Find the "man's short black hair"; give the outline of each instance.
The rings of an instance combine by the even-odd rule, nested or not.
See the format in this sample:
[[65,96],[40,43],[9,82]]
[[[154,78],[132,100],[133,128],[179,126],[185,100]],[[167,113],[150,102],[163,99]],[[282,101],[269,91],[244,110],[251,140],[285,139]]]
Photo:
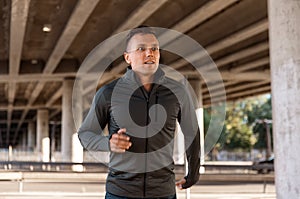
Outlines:
[[128,34],[126,38],[126,49],[127,47],[129,42],[134,35],[139,34],[151,34],[155,36],[157,38],[156,34],[155,33],[152,29],[151,27],[145,25],[141,25],[137,27],[132,29]]

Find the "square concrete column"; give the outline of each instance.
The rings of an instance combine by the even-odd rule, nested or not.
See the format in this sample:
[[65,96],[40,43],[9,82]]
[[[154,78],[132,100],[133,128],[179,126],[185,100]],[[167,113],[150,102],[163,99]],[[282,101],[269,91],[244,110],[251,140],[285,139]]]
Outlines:
[[[180,80],[189,90],[192,96],[194,104],[196,110],[195,110],[198,122],[198,125],[200,129],[200,159],[200,164],[203,165],[204,163],[205,156],[204,145],[204,123],[203,108],[203,104],[201,86],[201,81],[197,79],[198,80],[189,80],[189,83],[187,83],[186,79],[181,79],[183,80]],[[184,136],[179,125],[177,125],[177,136],[175,137],[174,144],[175,142],[174,149],[174,159],[176,164],[183,164],[184,162],[184,151],[185,153],[184,144]],[[205,172],[205,168],[201,166],[200,168],[200,172],[203,173]]]
[[[205,156],[204,145],[204,117],[203,106],[202,87],[200,79],[196,79],[194,80],[189,80],[189,82],[192,88],[196,99],[194,99],[195,101],[196,109],[196,113],[198,121],[198,125],[200,129],[200,151],[201,155],[200,156],[200,165],[204,165]],[[204,167],[201,167],[200,170],[201,173],[205,172],[204,171]]]
[[185,153],[184,140],[184,136],[180,127],[179,123],[177,122],[175,135],[176,135],[174,139],[174,150],[173,155],[174,163],[176,164],[183,165],[185,162]]
[[28,125],[27,131],[28,129],[27,136],[27,147],[29,151],[33,151],[35,146],[35,141],[34,143],[35,137],[35,123],[33,122],[29,122]]
[[49,111],[46,109],[41,109],[37,111],[37,149],[36,147],[37,152],[42,152],[42,160],[46,162],[48,162],[50,158],[50,148],[49,129]]
[[25,151],[27,147],[27,133],[24,129],[22,132],[22,139],[21,137],[22,143],[22,150]]
[[275,180],[277,196],[278,199],[284,199],[288,198],[293,199],[300,198],[300,158],[299,154],[300,148],[300,76],[300,0],[269,0],[269,22],[270,26],[269,30],[270,42],[271,72],[272,96],[273,131],[274,135],[275,169]]
[[[74,91],[72,96],[72,100],[73,120],[75,125],[75,129],[79,128],[82,122],[83,118],[83,94],[82,81],[77,77],[73,87],[73,91],[76,90]],[[83,148],[78,138],[78,134],[74,133],[72,138],[72,162],[76,162],[79,163],[83,162]],[[72,169],[74,170],[72,171],[79,171],[77,172],[83,171],[83,167],[80,165],[74,165]]]
[[[176,131],[175,133],[176,135],[174,139],[174,150],[173,155],[174,163],[177,164],[185,164],[186,161],[184,160],[186,159],[185,152],[185,148],[184,135],[178,122],[176,124]],[[170,78],[175,79],[180,82],[188,88],[188,84],[186,78],[182,77],[183,76],[177,77],[178,76],[173,76]],[[189,89],[192,90],[192,88]]]
[[[78,137],[76,133],[76,129],[74,120],[73,115],[73,105],[72,107],[73,102],[72,98],[73,94],[73,87],[75,82],[74,79],[65,79],[63,83],[63,88],[62,111],[62,134],[61,145],[63,161],[82,162],[83,158],[83,149],[80,143],[79,142]],[[74,95],[76,99],[74,100],[75,102],[74,107],[78,109],[78,107],[82,107],[82,101],[80,100],[82,92],[74,92],[78,95]],[[79,112],[82,113],[82,110],[77,110],[75,114],[79,114]]]

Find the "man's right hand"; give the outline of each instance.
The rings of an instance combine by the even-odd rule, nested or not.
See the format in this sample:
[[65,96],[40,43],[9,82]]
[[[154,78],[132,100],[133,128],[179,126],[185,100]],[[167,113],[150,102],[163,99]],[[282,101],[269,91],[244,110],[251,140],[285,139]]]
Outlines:
[[124,128],[120,129],[119,129],[117,133],[115,133],[111,136],[110,143],[110,148],[112,152],[123,153],[130,148],[132,144],[129,140],[130,140],[130,137],[125,134],[126,133],[126,129]]

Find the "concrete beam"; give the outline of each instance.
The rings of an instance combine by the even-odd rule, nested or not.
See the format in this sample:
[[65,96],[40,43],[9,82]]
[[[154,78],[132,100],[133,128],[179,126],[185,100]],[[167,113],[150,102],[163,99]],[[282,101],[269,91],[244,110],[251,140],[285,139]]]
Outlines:
[[[206,85],[203,89],[203,93],[204,95],[210,91],[219,90],[217,89],[222,89],[223,87],[227,88],[226,87],[237,84],[239,82],[237,81],[230,81],[222,82],[224,81],[220,82],[219,80],[219,82],[208,83],[208,85]],[[202,81],[202,85],[207,83],[203,82]],[[209,91],[208,89],[209,87]]]
[[[38,81],[43,83],[51,81],[61,81],[66,77],[75,77],[76,75],[76,73],[56,73],[54,74],[24,74],[8,76],[9,75],[0,75],[0,83],[4,83],[8,82],[13,83],[31,82],[35,82]],[[11,78],[13,79],[10,79]]]
[[[230,0],[226,1],[220,0],[212,0],[202,6],[198,9],[176,24],[170,29],[175,30],[183,33],[187,32],[194,27],[202,23],[206,20],[212,17],[223,10],[230,6],[239,1],[240,0]],[[166,44],[171,42],[176,39],[176,36],[168,34],[169,33],[165,33],[159,36],[159,38],[162,46],[166,45]]]
[[[6,118],[5,120],[0,120],[0,124],[6,124],[7,122]],[[13,123],[17,123],[20,121],[18,119],[14,119],[10,121]],[[33,121],[34,120],[24,120],[25,124],[26,123]]]
[[[206,52],[197,52],[188,56],[188,59],[193,60],[201,60],[207,56],[207,52],[210,55],[221,50],[225,48],[227,48],[235,44],[245,40],[259,34],[268,30],[268,23],[267,18],[256,23],[229,36],[225,38],[206,47],[205,46]],[[185,61],[181,59],[169,64],[170,65],[176,69],[178,69],[186,65],[186,61]]]
[[100,80],[97,84],[92,84],[89,86],[83,89],[83,94],[86,95],[91,92],[96,91],[96,88],[99,87],[104,84],[112,80],[121,76],[121,71],[123,71],[127,66],[128,65],[124,63],[126,62],[122,62],[122,63],[118,65],[109,72],[104,72],[103,75]]
[[256,96],[260,94],[264,94],[272,92],[271,91],[271,86],[269,85],[267,86],[265,86],[258,89],[252,89],[248,91],[246,91],[242,93],[231,94],[227,96],[227,99],[230,100],[237,100],[244,99],[248,97],[251,97]]
[[11,3],[11,10],[10,29],[10,33],[9,62],[9,73],[13,75],[17,74],[19,73],[20,63],[24,38],[26,26],[30,0],[12,0]]
[[112,34],[113,35],[126,30],[131,29],[140,24],[141,24],[154,13],[163,5],[168,1],[166,0],[153,0],[149,1],[143,1],[139,7],[135,9],[129,17],[125,20],[123,24],[118,27]]
[[25,93],[24,91],[24,96],[26,100],[29,100],[30,96],[31,98],[31,93],[35,87],[36,86],[36,82],[27,82],[26,84]]
[[[226,88],[226,95],[230,95],[232,93],[240,92],[242,90],[246,90],[250,89],[254,87],[256,87],[270,83],[269,81],[257,81],[259,82],[254,82],[248,83],[244,85],[241,85],[233,86],[230,88]],[[223,93],[221,90],[220,92],[216,91],[215,92],[209,93],[207,93],[203,95],[203,99],[208,99],[212,97],[212,96],[217,97],[219,95],[223,95]]]
[[61,106],[58,108],[49,115],[49,117],[50,119],[57,115],[57,114],[61,113],[62,108],[61,107]]
[[205,48],[209,54],[212,54],[223,49],[231,46],[237,43],[245,40],[259,34],[267,31],[269,27],[268,20],[266,19],[264,19],[247,27],[219,41],[213,44],[208,46]]
[[[30,0],[22,0],[24,1],[16,0],[12,0],[11,5],[11,11],[10,28],[9,61],[9,75],[16,75],[19,73],[22,50],[26,26]],[[9,108],[7,112],[7,135],[9,135],[11,123],[12,111],[12,106],[14,102],[17,85],[13,82],[8,83],[8,96]]]
[[[44,108],[47,106],[44,104],[40,105],[30,105],[32,106],[24,105],[17,105],[12,107],[13,110],[25,110],[23,109],[35,110]],[[0,105],[0,111],[7,111],[9,109],[7,105]],[[61,105],[52,105],[50,109],[61,109]]]
[[51,105],[52,107],[52,104],[62,96],[63,90],[61,86],[52,96],[47,102],[46,104],[47,105],[45,106],[50,108]]
[[[235,73],[227,71],[220,71],[221,76],[223,80],[242,81],[250,81],[265,80],[269,80],[270,82],[270,71],[266,70],[267,71],[253,72],[245,72]],[[219,79],[215,72],[206,72],[202,74],[201,75],[205,76],[205,81],[207,82],[220,80]],[[193,77],[200,77],[200,75],[197,71],[185,70],[187,71],[180,71],[181,74],[190,78]]]
[[[57,114],[61,113],[62,108],[60,104],[59,106],[54,106],[57,108],[49,114],[49,120],[56,116]],[[37,120],[37,116],[35,116],[29,121],[36,121]],[[44,105],[43,107],[45,107]],[[52,105],[51,107],[53,107]],[[51,121],[50,122],[51,124]]]
[[210,18],[220,12],[229,7],[235,3],[239,2],[239,0],[226,0],[228,1],[220,0],[213,0],[209,1],[204,5],[189,15],[189,16],[182,20],[174,26],[173,25],[172,29],[180,32],[186,32],[193,28],[194,27],[202,23],[209,18]]
[[[11,82],[16,83],[20,83],[24,82],[28,83],[33,82],[33,83],[38,81],[39,82],[52,82],[63,81],[64,78],[67,78],[72,77],[70,78],[80,77],[80,79],[91,81],[95,80],[95,81],[99,78],[98,74],[93,73],[81,74],[83,75],[78,74],[75,72],[69,72],[65,73],[61,73],[43,74],[39,73],[35,74],[22,74],[10,76],[8,75],[0,75],[0,83],[9,83]],[[9,79],[12,78],[14,79]]]
[[[226,99],[229,100],[233,100],[245,98],[256,94],[259,93],[267,93],[271,91],[271,86],[269,85],[259,88],[247,89],[247,90],[240,92],[226,95]],[[225,100],[225,99],[223,96],[219,98],[214,98],[215,101],[212,103],[216,103],[221,102]],[[204,103],[207,104],[209,100],[204,100]]]
[[[236,0],[230,0],[225,2],[221,0],[213,0],[203,6],[178,23],[172,27],[170,28],[178,31],[183,32],[183,33],[187,31],[192,27],[204,21],[229,6],[238,1]],[[111,73],[107,73],[102,80],[100,81],[104,83],[99,83],[99,85],[103,84],[113,79],[117,76],[119,76],[119,73],[123,71],[127,65],[123,62],[116,66],[112,69]],[[169,34],[164,34],[159,37],[162,42],[161,46],[162,45],[164,45],[169,42],[176,38],[172,37],[171,38]],[[130,28],[129,26],[125,24],[120,26],[115,32],[115,33],[119,32],[124,29],[124,27],[128,26],[128,29],[135,27],[133,25]],[[127,23],[134,24],[132,20],[138,16],[140,12],[132,12],[137,14],[136,15],[136,16],[131,16]],[[84,89],[85,94],[91,92],[96,87],[92,85],[86,89]],[[95,60],[88,64],[92,67],[98,62],[99,58],[100,57],[95,57]],[[143,11],[143,10],[147,10],[149,9],[147,5],[148,4],[143,4],[143,6],[137,9]],[[141,16],[144,20],[145,15],[144,14]],[[149,2],[151,5],[154,1]],[[165,1],[160,1],[163,3]]]
[[265,80],[269,80],[270,82],[270,71],[266,70],[267,71],[259,72],[248,72],[234,73],[226,71],[227,72],[221,72],[221,75],[223,79],[228,80],[235,80],[248,81]]
[[265,65],[269,65],[270,63],[269,57],[264,57],[248,63],[234,67],[235,68],[230,69],[230,71],[235,72],[241,72],[254,69],[261,66]]
[[[264,42],[260,43],[237,52],[224,57],[215,61],[215,63],[219,69],[220,68],[226,65],[239,60],[239,59],[243,59],[263,52],[268,50],[269,46],[268,42]],[[245,71],[242,69],[238,70],[241,71]],[[209,71],[209,65],[207,68],[208,68]],[[247,66],[248,68],[250,67],[248,66]],[[206,67],[205,65],[204,67]]]
[[[268,42],[263,42],[250,47],[239,51],[235,53],[228,55],[217,60],[212,64],[205,65],[200,68],[202,72],[215,70],[215,66],[216,64],[217,68],[221,68],[221,67],[229,64],[239,60],[268,50],[269,47]],[[172,68],[178,69],[182,67],[188,63],[186,61],[182,59],[181,61],[175,63],[175,65],[172,64],[170,65],[174,67]],[[243,67],[239,70],[236,71],[244,71],[244,70],[249,68],[249,66],[245,65],[247,66],[240,66]],[[261,64],[262,61],[260,60],[259,64]]]
[[50,56],[44,69],[44,73],[47,74],[52,73],[56,68],[62,58],[72,43],[75,38],[78,34],[84,25],[86,21],[94,9],[97,5],[99,1],[100,0],[88,0],[90,1],[83,0],[79,0],[66,26],[55,47]]
[[[87,1],[83,0],[79,0],[64,30],[57,43],[48,60],[43,72],[45,74],[49,74],[53,72],[68,49],[77,35],[96,6],[100,0],[93,0]],[[41,82],[36,86],[28,103],[29,107],[36,100],[40,93],[44,89],[45,82]],[[29,110],[30,109],[24,109],[22,116],[17,128],[17,132],[21,126]]]
[[[235,66],[232,70],[231,68],[228,72],[238,73],[249,70],[254,69],[261,66],[269,64],[269,59],[270,58],[266,57],[264,58],[263,58],[250,62],[241,65]],[[217,83],[214,85],[209,85],[209,88],[211,91],[216,90],[219,88],[223,87],[224,84],[225,88],[230,86],[235,85],[239,83],[240,82],[236,81],[229,80],[229,81]],[[203,90],[203,93],[207,93],[208,92],[208,88],[206,86]],[[202,83],[202,84],[206,84],[203,80]]]
[[[270,80],[270,77],[267,71],[257,73],[249,72],[245,73],[244,71],[258,67],[264,64],[268,63],[268,58],[262,58],[264,59],[255,60],[239,66],[234,67],[239,70],[221,71],[220,72],[223,80],[232,80],[230,81],[239,80],[245,81],[249,80],[251,81],[262,80]],[[219,68],[225,65],[233,62],[264,51],[268,50],[268,45],[267,41],[262,43],[258,44],[233,54],[231,54],[215,61],[216,66]],[[212,68],[214,68],[214,65],[204,65],[206,66],[201,67],[201,71],[205,78],[205,81],[216,81],[216,76],[207,71]],[[199,71],[179,71],[184,75],[188,76],[189,78],[196,77],[200,77]],[[202,79],[202,83],[206,83],[203,81]]]

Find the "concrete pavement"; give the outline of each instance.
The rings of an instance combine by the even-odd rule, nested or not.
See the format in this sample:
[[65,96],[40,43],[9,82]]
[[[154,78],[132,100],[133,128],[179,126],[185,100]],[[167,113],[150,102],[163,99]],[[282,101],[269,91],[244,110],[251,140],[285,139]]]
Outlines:
[[[105,185],[106,173],[74,173],[52,172],[4,172],[0,174],[0,199],[67,199],[72,198],[77,199],[103,199],[105,194]],[[262,198],[275,199],[276,197],[273,176],[265,175],[266,176],[250,174],[248,175],[242,174],[210,174],[201,176],[198,184],[193,186],[190,190],[190,199],[257,199]],[[178,199],[186,199],[186,190],[177,190]],[[263,180],[267,180],[265,184]]]
[[[19,192],[19,186],[18,182],[12,182],[0,181],[0,199],[54,199],[52,198],[61,199],[67,199],[71,198],[78,199],[103,199],[105,194],[105,183],[88,182],[80,183],[76,182],[72,183],[60,182],[27,182],[23,184],[22,192]],[[269,184],[264,188],[263,183],[224,183],[220,184],[202,185],[193,186],[190,190],[190,199],[257,199],[262,198],[275,199],[276,197],[274,184]],[[186,199],[186,190],[177,190],[178,199]]]
[[[78,193],[63,193],[65,194],[57,193],[28,193],[18,194],[10,193],[4,195],[0,194],[0,199],[54,199],[52,198],[59,199],[104,199],[104,193],[89,193],[91,194],[84,193],[86,194]],[[192,194],[190,198],[191,199],[274,199],[276,198],[275,194],[217,194],[208,193],[204,194]],[[177,198],[180,199],[185,199],[185,195],[180,193],[179,193]]]

